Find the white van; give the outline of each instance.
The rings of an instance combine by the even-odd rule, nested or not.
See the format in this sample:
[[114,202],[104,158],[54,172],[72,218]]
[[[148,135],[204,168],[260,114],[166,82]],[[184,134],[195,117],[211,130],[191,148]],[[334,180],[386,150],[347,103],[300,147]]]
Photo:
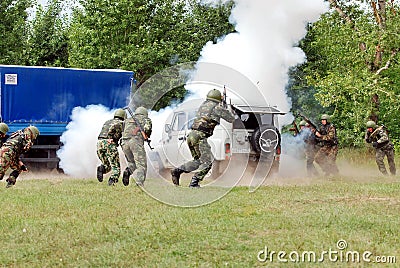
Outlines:
[[[228,107],[235,114],[236,119],[233,123],[229,123],[221,118],[221,124],[216,126],[212,136],[208,138],[215,160],[209,177],[216,178],[223,173],[230,159],[237,154],[247,154],[250,162],[258,162],[262,155],[273,156],[273,162],[272,167],[269,173],[278,171],[281,151],[281,139],[278,124],[278,115],[282,115],[286,114],[274,107],[266,106],[252,106],[236,104],[229,104]],[[149,157],[153,166],[158,168],[159,174],[166,178],[170,177],[170,170],[192,159],[186,140],[198,108],[204,100],[198,99],[185,102],[178,107],[169,117],[165,123],[161,141],[154,145],[154,150],[149,152]]]

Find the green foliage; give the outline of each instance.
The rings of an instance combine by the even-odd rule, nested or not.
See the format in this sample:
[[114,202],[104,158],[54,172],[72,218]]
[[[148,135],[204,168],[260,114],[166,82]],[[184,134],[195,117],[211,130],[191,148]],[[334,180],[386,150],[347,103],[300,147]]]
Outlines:
[[[334,122],[337,126],[341,145],[363,146],[363,133],[365,129],[365,123],[371,114],[372,106],[371,99],[374,94],[378,94],[380,101],[380,107],[378,123],[384,123],[389,129],[393,136],[400,136],[398,117],[398,112],[400,105],[398,98],[400,92],[398,72],[400,72],[399,55],[400,42],[398,29],[400,28],[399,11],[399,6],[388,7],[385,27],[381,27],[376,23],[372,14],[361,10],[356,6],[342,6],[344,10],[354,23],[345,23],[337,12],[330,12],[323,15],[321,19],[310,27],[308,33],[301,46],[308,56],[308,62],[301,67],[306,75],[308,84],[317,89],[315,96],[322,106],[333,108]],[[376,61],[376,49],[382,49],[382,61]]]
[[[72,67],[95,68],[120,68],[135,71],[139,89],[141,84],[153,75],[166,68],[176,64],[197,60],[201,49],[209,40],[213,40],[222,35],[233,31],[233,27],[228,21],[231,6],[221,6],[214,8],[204,6],[198,1],[155,0],[151,1],[139,0],[81,0],[82,8],[75,10],[72,17],[69,40],[69,61]],[[181,98],[185,91],[179,88],[165,96],[168,100],[163,100],[156,109],[166,106],[174,98]],[[151,96],[155,94],[150,92],[146,95]],[[158,90],[154,88],[150,90]]]
[[1,0],[0,5],[0,64],[24,64],[27,60],[27,54],[26,56],[28,30],[26,22],[28,16],[27,9],[33,5],[30,0]]
[[29,65],[38,66],[57,66],[68,67],[68,48],[67,31],[65,21],[61,16],[62,6],[62,0],[50,0],[45,10],[40,5],[36,11],[36,15],[32,23],[32,29],[29,40]]
[[[23,179],[12,188],[6,189],[2,180],[0,191],[0,200],[3,205],[0,223],[0,239],[4,248],[0,252],[0,263],[6,267],[222,267],[259,267],[280,265],[276,258],[274,262],[260,262],[256,255],[267,246],[270,251],[300,252],[314,251],[321,255],[322,250],[337,249],[336,242],[341,239],[348,241],[347,251],[371,251],[374,256],[399,256],[400,218],[400,185],[383,178],[376,178],[381,182],[367,183],[323,180],[315,184],[295,185],[262,187],[250,194],[247,187],[237,187],[221,199],[209,205],[197,208],[183,208],[168,206],[152,198],[135,186],[124,187],[120,184],[111,188],[95,179],[82,180],[50,178],[46,179]],[[348,262],[330,262],[326,253],[323,267],[335,267],[353,264]],[[311,262],[297,263],[288,262],[298,267],[310,267]],[[197,190],[180,187],[189,195]],[[178,191],[172,185],[161,190]],[[199,190],[206,194],[208,190],[204,188]],[[353,263],[356,267],[365,263]]]

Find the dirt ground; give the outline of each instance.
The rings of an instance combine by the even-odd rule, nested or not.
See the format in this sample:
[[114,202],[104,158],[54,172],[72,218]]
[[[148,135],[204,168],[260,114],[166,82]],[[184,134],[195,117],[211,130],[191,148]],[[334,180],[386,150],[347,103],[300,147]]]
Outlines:
[[[219,177],[215,180],[205,179],[204,185],[210,183],[216,186],[230,187],[235,186],[248,186],[252,185],[255,187],[261,185],[309,185],[327,182],[328,181],[339,181],[358,182],[362,183],[369,182],[400,182],[400,176],[383,176],[379,171],[375,163],[371,162],[367,164],[353,164],[349,161],[343,160],[338,160],[337,164],[340,172],[338,176],[326,178],[321,171],[317,164],[316,167],[319,172],[320,176],[311,177],[307,176],[305,165],[305,160],[295,158],[288,155],[281,155],[280,168],[278,174],[266,175],[263,167],[258,172],[258,176],[254,176],[258,164],[253,164],[245,166],[240,163],[229,163],[228,169]],[[32,171],[21,174],[19,180],[40,179],[49,179],[54,183],[58,183],[66,179],[72,179],[68,175],[60,173],[56,170],[50,171]],[[157,174],[150,164],[148,171],[148,178],[161,178],[170,183],[170,176],[169,172],[165,172],[161,175]],[[183,185],[190,181],[191,174],[182,174]],[[81,178],[84,179],[91,179],[89,178]]]

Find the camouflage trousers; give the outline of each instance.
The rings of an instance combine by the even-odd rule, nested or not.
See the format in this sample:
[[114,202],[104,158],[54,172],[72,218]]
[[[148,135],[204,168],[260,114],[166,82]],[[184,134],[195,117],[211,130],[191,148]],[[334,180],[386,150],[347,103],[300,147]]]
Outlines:
[[212,167],[213,160],[214,160],[210,145],[208,143],[206,134],[200,131],[196,130],[192,130],[189,134],[187,139],[187,143],[189,147],[193,160],[185,163],[178,168],[182,170],[187,173],[191,172],[198,169],[198,171],[194,175],[200,180],[202,180]]
[[386,155],[389,166],[390,173],[393,175],[396,175],[396,170],[394,158],[394,149],[392,144],[388,144],[382,148],[376,149],[376,153],[375,158],[376,158],[376,162],[381,173],[385,175],[389,174],[388,173],[385,166],[384,161]]
[[118,145],[113,142],[109,142],[109,140],[107,139],[102,139],[97,141],[97,154],[104,168],[104,173],[112,172],[110,178],[111,179],[115,181],[117,181],[120,176],[121,170],[120,165],[120,161],[117,146]]
[[338,147],[336,146],[321,146],[315,156],[315,162],[320,166],[323,171],[327,176],[331,175],[335,175],[339,173],[338,168],[336,164],[336,159],[338,152]]
[[10,168],[14,171],[11,172],[9,180],[15,182],[17,178],[22,171],[19,162],[19,157],[15,152],[15,151],[7,147],[1,147],[0,152],[0,178],[2,179],[9,168]]
[[147,163],[146,152],[144,148],[144,143],[142,139],[138,137],[133,137],[130,139],[124,139],[121,146],[128,164],[129,172],[131,175],[136,171],[135,179],[137,183],[142,183],[146,180],[147,167]]

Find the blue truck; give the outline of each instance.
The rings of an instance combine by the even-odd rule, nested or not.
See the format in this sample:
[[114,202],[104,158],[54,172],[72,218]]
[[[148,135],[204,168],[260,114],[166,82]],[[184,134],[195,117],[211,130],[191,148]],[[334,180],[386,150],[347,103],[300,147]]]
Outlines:
[[8,135],[15,131],[34,124],[40,130],[40,136],[30,151],[22,157],[22,161],[32,168],[58,169],[59,160],[55,152],[61,147],[60,138],[70,120],[70,116],[74,107],[100,104],[112,109],[119,108],[127,106],[134,83],[134,72],[116,69],[82,69],[47,67],[39,67],[4,65],[0,65],[0,120],[9,126]]

